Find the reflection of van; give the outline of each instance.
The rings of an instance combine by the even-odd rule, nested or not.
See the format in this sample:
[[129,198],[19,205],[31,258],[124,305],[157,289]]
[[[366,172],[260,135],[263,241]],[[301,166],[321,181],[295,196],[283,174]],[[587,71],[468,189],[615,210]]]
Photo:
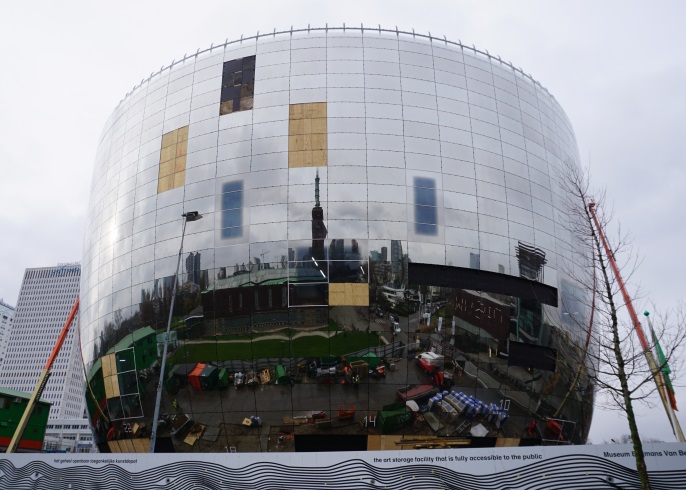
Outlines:
[[420,354],[416,356],[418,363],[421,368],[428,373],[432,373],[443,367],[444,362],[444,358],[442,355],[431,352],[426,352]]
[[391,329],[393,333],[398,334],[401,332],[401,329],[399,325],[399,322],[395,321],[392,321],[391,324]]
[[416,358],[417,360],[421,360],[431,365],[443,365],[444,356],[433,352],[425,352],[417,355]]

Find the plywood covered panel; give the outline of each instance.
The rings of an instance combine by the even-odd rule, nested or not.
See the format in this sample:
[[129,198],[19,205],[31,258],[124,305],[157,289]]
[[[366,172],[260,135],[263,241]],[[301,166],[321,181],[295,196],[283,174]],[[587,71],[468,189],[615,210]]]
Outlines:
[[329,283],[329,306],[369,306],[369,288],[367,283]]
[[160,163],[172,160],[176,157],[176,144],[173,145],[165,148],[161,148],[160,159]]
[[175,159],[174,172],[184,172],[186,169],[186,162],[187,158],[186,155],[185,155],[178,157]]
[[150,440],[146,438],[145,439],[137,438],[135,439],[131,439],[132,445],[133,443],[134,452],[139,453],[148,453],[150,448]]
[[317,103],[292,104],[289,108],[289,168],[320,166],[328,166],[327,126],[326,121],[327,107],[325,102]]
[[119,453],[124,452],[121,448],[118,440],[111,440],[113,441],[108,441],[108,445],[111,452],[114,453]]
[[158,175],[158,194],[185,185],[185,179],[186,163],[188,143],[188,126],[184,126],[163,135]]
[[174,180],[174,175],[168,175],[170,176],[163,177],[159,179],[158,184],[158,193],[166,192],[167,191],[172,189],[173,188]]
[[176,145],[179,131],[178,130],[174,130],[172,131],[167,133],[163,135],[162,140],[162,147],[163,149],[171,146]]
[[175,159],[173,159],[160,163],[159,173],[159,177],[165,177],[174,173],[175,165]]

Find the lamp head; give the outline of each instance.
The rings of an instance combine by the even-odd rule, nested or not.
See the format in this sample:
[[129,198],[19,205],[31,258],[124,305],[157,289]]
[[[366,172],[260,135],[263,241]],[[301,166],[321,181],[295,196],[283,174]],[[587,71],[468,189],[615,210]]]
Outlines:
[[181,216],[185,218],[186,222],[189,222],[198,220],[202,218],[202,216],[199,212],[195,211],[190,211],[183,214]]

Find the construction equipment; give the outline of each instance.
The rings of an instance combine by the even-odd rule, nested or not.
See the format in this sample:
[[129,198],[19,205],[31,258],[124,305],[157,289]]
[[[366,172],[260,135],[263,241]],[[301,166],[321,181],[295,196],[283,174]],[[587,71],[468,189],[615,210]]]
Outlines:
[[657,389],[671,425],[676,436],[679,442],[686,442],[681,427],[667,396],[665,384],[663,380],[662,373],[655,361],[652,350],[647,341],[640,322],[637,315],[611,250],[605,237],[604,232],[595,213],[596,202],[590,202],[588,205],[589,212],[594,222],[605,251],[607,257],[621,291],[626,306],[643,350],[647,363],[657,387]]
[[40,374],[35,390],[28,403],[11,441],[5,453],[14,453],[17,448],[38,400],[39,400],[44,390],[51,373],[52,366],[62,347],[79,307],[79,299],[78,296],[75,302],[64,326],[43,371]]

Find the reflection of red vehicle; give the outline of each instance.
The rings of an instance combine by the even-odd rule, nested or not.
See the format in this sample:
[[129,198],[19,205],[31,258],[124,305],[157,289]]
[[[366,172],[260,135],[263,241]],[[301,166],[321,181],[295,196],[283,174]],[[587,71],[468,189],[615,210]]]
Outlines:
[[423,370],[429,374],[431,374],[436,371],[438,367],[434,365],[432,366],[427,360],[423,359],[419,359],[418,362],[419,365],[422,369]]
[[355,405],[341,404],[338,407],[338,420],[346,420],[354,418],[355,412],[356,414],[356,409]]
[[325,411],[313,411],[312,414],[312,419],[314,420],[318,420],[326,418],[326,414]]
[[444,359],[442,355],[431,352],[426,352],[418,355],[416,357],[418,364],[422,370],[423,370],[428,374],[432,374],[443,367]]
[[414,400],[419,400],[423,399],[428,398],[438,393],[438,389],[431,385],[412,385],[398,390],[397,391],[397,397],[403,401]]

